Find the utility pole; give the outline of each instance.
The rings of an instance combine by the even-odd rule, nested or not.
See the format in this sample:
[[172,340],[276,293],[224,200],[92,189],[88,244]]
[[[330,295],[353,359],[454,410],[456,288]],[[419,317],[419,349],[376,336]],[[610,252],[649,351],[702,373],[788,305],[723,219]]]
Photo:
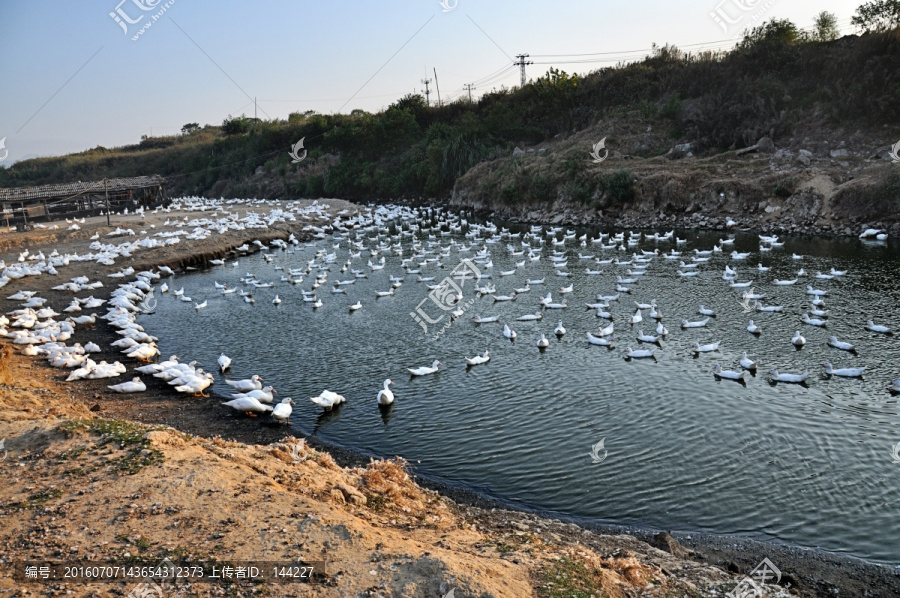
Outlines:
[[464,87],[468,92],[468,95],[469,103],[472,103],[472,95],[471,93],[473,89],[477,89],[471,84],[465,84]]
[[441,97],[440,99],[439,85],[435,66],[434,71],[434,78],[437,92],[438,100],[438,106],[440,107],[442,106]]
[[258,119],[257,118],[257,100],[255,96],[254,98],[254,120]]
[[426,105],[430,106],[429,98],[430,94],[429,86],[432,80],[427,78],[420,81],[425,85]]
[[518,60],[513,64],[520,67],[521,71],[521,82],[520,86],[523,87],[526,83],[526,79],[525,66],[533,64],[533,62],[524,60],[531,55],[528,54],[520,54],[516,56]]

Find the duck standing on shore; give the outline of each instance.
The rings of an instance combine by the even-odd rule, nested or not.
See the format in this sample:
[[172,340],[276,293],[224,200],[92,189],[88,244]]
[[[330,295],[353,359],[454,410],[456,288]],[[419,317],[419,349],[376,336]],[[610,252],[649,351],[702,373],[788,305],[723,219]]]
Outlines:
[[290,416],[292,412],[292,406],[294,402],[291,398],[287,397],[282,400],[279,404],[275,405],[272,411],[272,417],[279,423],[285,423],[290,424]]

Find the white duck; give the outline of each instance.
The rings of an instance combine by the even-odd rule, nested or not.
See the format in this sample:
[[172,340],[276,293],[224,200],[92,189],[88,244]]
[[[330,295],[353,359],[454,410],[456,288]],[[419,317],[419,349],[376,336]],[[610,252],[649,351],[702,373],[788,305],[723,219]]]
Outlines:
[[253,398],[248,397],[244,398],[241,398],[222,403],[222,404],[230,407],[236,410],[255,417],[255,413],[264,413],[273,411],[273,407],[269,405],[265,405]]
[[668,336],[668,331],[666,327],[661,323],[663,322],[658,322],[656,330],[657,334],[661,336],[661,337],[665,337]]
[[554,333],[557,337],[561,337],[566,334],[566,329],[564,328],[561,320],[559,320],[558,323],[557,327],[555,328]]
[[713,371],[714,377],[718,379],[723,379],[739,381],[744,381],[749,375],[746,370],[739,372],[728,370],[724,370],[720,364],[716,364]]
[[754,320],[750,319],[748,323],[747,330],[748,332],[752,334],[757,335],[761,334],[761,331],[759,327],[754,322]]
[[504,337],[510,340],[514,340],[517,336],[515,332],[509,328],[508,324],[504,324],[504,328],[503,333]]
[[258,375],[253,375],[251,378],[242,380],[230,380],[226,379],[226,383],[239,391],[248,392],[254,390],[262,389],[262,378]]
[[250,398],[254,398],[264,403],[271,404],[274,400],[274,396],[272,396],[278,392],[271,386],[266,386],[264,388],[250,391],[246,393],[239,393],[231,395],[234,398],[242,398],[246,397]]
[[849,377],[860,377],[867,368],[866,367],[854,368],[841,368],[835,369],[831,362],[827,361],[822,364],[825,369],[825,373],[830,376]]
[[606,338],[598,337],[593,336],[591,333],[586,333],[587,335],[588,342],[593,345],[606,346],[611,348],[614,347],[615,341],[613,337]]
[[541,320],[543,316],[542,314],[527,314],[516,318],[516,321],[534,321]]
[[334,406],[344,402],[347,400],[343,396],[328,390],[323,390],[319,396],[311,397],[310,400],[315,404],[327,410],[331,410]]
[[186,378],[181,385],[175,386],[175,390],[179,392],[196,396],[209,397],[203,391],[213,383],[214,379],[212,374],[208,373],[202,373],[198,370],[197,374]]
[[807,294],[812,295],[817,297],[821,297],[827,295],[827,291],[823,290],[814,289],[813,287],[808,285],[807,288]]
[[756,371],[757,367],[757,362],[750,359],[746,351],[744,351],[740,360],[740,366],[746,370]]
[[654,356],[654,354],[657,350],[656,348],[652,349],[635,350],[628,346],[623,352],[625,359],[649,358]]
[[217,361],[221,372],[224,373],[230,366],[232,362],[231,358],[222,353],[219,357]]
[[414,368],[407,368],[412,376],[422,376],[434,373],[439,371],[440,361],[434,360],[431,366],[425,366]]
[[716,315],[714,310],[712,309],[707,308],[702,304],[700,304],[699,307],[698,311],[701,315],[713,317]]
[[547,338],[545,336],[542,332],[540,338],[537,342],[537,347],[541,349],[547,348],[549,346],[549,342]]
[[354,304],[348,307],[351,312],[354,311],[361,309],[362,305],[360,301],[356,301],[358,302]]
[[393,392],[388,387],[393,384],[392,380],[386,379],[383,384],[383,389],[380,390],[377,395],[378,405],[388,405],[392,404],[394,400],[394,396]]
[[486,363],[490,360],[489,351],[487,350],[481,355],[477,355],[476,357],[470,358],[466,357],[465,359],[469,367],[470,366],[478,365]]
[[791,342],[794,346],[799,347],[803,347],[806,343],[806,339],[801,335],[800,331],[796,331],[794,336],[792,337]]
[[699,321],[689,321],[685,319],[682,320],[681,325],[682,328],[692,328],[705,327],[708,323],[710,318],[708,317],[704,319]]
[[801,321],[806,324],[815,326],[820,327],[826,327],[826,321],[816,318],[811,318],[808,313],[801,314]]
[[291,424],[289,419],[292,412],[292,407],[295,403],[291,398],[287,397],[282,400],[279,404],[275,405],[272,411],[272,417],[280,423],[284,423]]
[[637,340],[641,342],[650,343],[658,343],[660,337],[658,336],[649,335],[645,334],[643,330],[639,330],[639,332],[637,336]]
[[119,393],[126,393],[145,392],[147,388],[145,384],[142,381],[140,377],[134,377],[131,381],[109,386],[107,388]]
[[866,325],[866,329],[878,333],[887,334],[891,334],[891,331],[889,327],[882,325],[876,325],[872,320],[868,320]]
[[634,315],[629,319],[629,323],[633,325],[642,322],[643,320],[640,309],[637,309]]
[[713,343],[702,345],[696,342],[692,343],[691,347],[692,351],[696,353],[709,352],[717,351],[722,341],[718,341]]
[[773,381],[791,383],[803,383],[808,378],[809,374],[808,372],[802,374],[780,373],[774,368],[770,371],[770,375]]
[[843,350],[848,351],[854,351],[856,346],[850,343],[838,340],[836,336],[830,336],[827,345]]

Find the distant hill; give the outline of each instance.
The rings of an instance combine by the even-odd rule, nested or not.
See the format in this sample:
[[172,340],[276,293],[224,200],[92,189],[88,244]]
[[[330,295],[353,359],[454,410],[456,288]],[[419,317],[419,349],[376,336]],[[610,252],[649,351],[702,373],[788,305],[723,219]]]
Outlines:
[[[900,36],[896,30],[814,42],[787,21],[772,21],[753,30],[732,51],[689,54],[671,46],[658,47],[644,60],[578,77],[554,69],[523,87],[486,94],[476,103],[461,101],[441,107],[427,106],[423,97],[410,94],[376,115],[357,110],[345,115],[293,114],[286,120],[230,119],[218,126],[187,127],[185,135],[145,138],[140,144],[109,149],[103,147],[59,157],[23,160],[0,172],[0,187],[151,174],[169,177],[171,193],[214,196],[291,198],[333,196],[356,200],[434,200],[494,210],[517,217],[576,209],[588,218],[591,214],[620,216],[632,207],[645,209],[649,200],[664,212],[710,209],[708,186],[718,179],[719,198],[748,175],[759,189],[747,197],[755,202],[791,199],[810,180],[822,174],[832,182],[817,187],[852,203],[875,188],[891,199],[899,187],[888,150],[900,137]],[[609,160],[594,163],[588,152],[604,137]],[[288,151],[302,137],[308,156],[294,164]],[[837,188],[859,178],[867,180],[854,192]],[[842,217],[870,218],[865,209]],[[737,154],[763,139],[760,148]]]

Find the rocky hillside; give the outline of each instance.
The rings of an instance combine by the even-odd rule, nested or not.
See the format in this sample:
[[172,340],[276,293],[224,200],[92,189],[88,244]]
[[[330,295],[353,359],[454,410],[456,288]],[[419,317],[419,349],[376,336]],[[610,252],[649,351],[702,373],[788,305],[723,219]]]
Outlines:
[[[890,139],[900,139],[900,129],[863,132],[836,127],[824,133],[807,129],[775,141],[767,135],[748,147],[718,153],[708,152],[696,156],[692,141],[674,144],[662,156],[639,157],[640,148],[665,144],[666,138],[652,123],[614,117],[560,141],[512,151],[511,155],[475,166],[457,181],[449,203],[454,206],[490,211],[510,220],[573,225],[594,224],[623,227],[723,228],[729,217],[741,226],[766,231],[826,234],[858,234],[862,226],[888,229],[900,235],[900,164],[892,161]],[[590,154],[594,142],[605,137],[608,158],[596,164]],[[534,186],[541,184],[557,189],[557,193],[546,198],[535,197]]]

